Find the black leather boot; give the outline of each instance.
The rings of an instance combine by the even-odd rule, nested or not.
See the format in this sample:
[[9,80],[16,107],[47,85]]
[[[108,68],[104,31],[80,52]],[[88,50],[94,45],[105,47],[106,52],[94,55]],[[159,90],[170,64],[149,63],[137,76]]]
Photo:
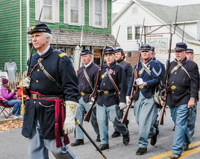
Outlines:
[[84,145],[84,140],[82,139],[76,139],[74,143],[71,143],[71,146],[75,146]]
[[119,137],[120,136],[120,132],[116,131],[110,136],[113,138]]
[[129,130],[126,135],[123,135],[123,142],[126,146],[129,142],[130,140]]
[[109,149],[109,144],[101,144],[99,147],[99,148],[102,152],[104,150]]

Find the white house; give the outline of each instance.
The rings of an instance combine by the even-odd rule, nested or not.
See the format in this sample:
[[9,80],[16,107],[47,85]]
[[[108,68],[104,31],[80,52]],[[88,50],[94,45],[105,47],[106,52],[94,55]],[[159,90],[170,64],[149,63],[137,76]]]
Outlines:
[[[118,13],[112,20],[112,34],[116,37],[118,30],[120,24],[120,29],[118,37],[118,41],[121,47],[126,51],[138,51],[138,44],[140,41],[140,36],[143,24],[143,20],[145,19],[144,25],[146,29],[145,28],[146,36],[146,43],[148,43],[156,48],[156,58],[165,64],[168,56],[169,43],[170,39],[170,27],[168,26],[172,26],[171,32],[174,32],[174,26],[177,8],[177,7],[166,6],[158,4],[147,2],[140,0],[130,0]],[[194,49],[195,57],[195,61],[200,67],[200,9],[200,4],[193,5],[178,6],[177,22],[175,34],[173,36],[171,49],[173,50],[175,48],[175,44],[182,41],[188,44],[188,48]],[[173,52],[170,59],[173,60],[175,56]],[[144,34],[141,41],[144,43]],[[160,26],[161,25],[165,25],[167,24],[172,24],[167,26]],[[153,26],[158,24],[159,26]],[[182,35],[184,31],[184,36]]]

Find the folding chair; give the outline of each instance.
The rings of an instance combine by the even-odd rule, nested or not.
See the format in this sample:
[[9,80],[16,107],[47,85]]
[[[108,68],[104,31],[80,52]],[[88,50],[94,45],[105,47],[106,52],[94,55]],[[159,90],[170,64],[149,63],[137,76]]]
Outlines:
[[10,117],[12,114],[13,110],[13,106],[10,106],[6,104],[7,105],[2,105],[3,101],[3,100],[4,99],[0,98],[0,114],[3,113],[5,117],[6,118]]

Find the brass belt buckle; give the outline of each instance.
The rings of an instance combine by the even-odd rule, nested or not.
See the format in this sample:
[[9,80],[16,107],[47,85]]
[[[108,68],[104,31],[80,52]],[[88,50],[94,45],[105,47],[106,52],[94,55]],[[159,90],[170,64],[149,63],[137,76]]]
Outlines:
[[38,95],[37,97],[37,94],[32,94],[32,98],[37,99]]
[[139,84],[139,88],[142,89],[145,87],[141,85],[140,86]]
[[80,93],[82,97],[83,96],[86,94],[82,92]]
[[176,86],[171,86],[171,89],[174,90],[176,89]]
[[108,91],[104,91],[104,94],[109,94],[109,92]]

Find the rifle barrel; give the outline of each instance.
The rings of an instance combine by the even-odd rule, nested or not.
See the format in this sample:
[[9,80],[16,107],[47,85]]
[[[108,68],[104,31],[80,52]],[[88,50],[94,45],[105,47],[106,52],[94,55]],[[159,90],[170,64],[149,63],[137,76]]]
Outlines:
[[80,128],[83,132],[85,134],[95,147],[100,153],[104,158],[104,159],[108,159],[107,158],[102,152],[92,139],[89,135],[81,125],[79,121],[75,118],[75,121],[76,123]]

